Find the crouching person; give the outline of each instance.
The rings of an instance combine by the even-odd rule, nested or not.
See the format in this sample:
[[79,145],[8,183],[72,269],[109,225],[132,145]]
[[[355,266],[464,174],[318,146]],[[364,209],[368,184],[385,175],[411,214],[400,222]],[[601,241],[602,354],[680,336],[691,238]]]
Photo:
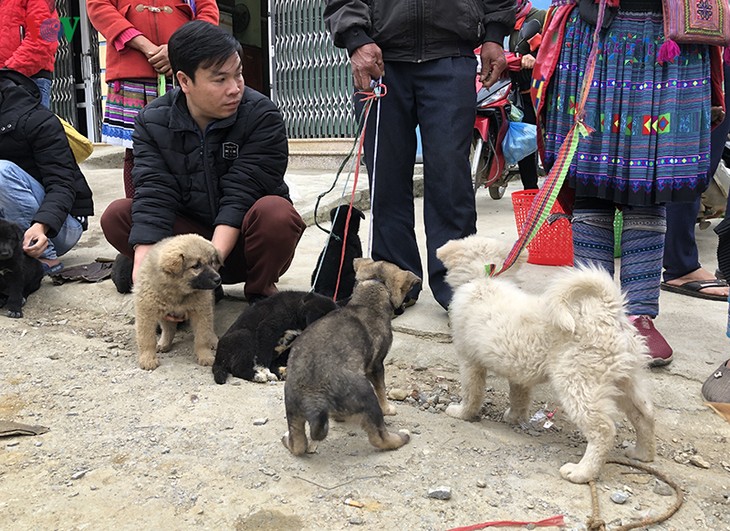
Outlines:
[[35,82],[17,71],[0,68],[0,219],[11,221],[20,226],[23,233],[23,249],[26,254],[41,261],[45,274],[58,274],[64,268],[59,258],[75,246],[88,225],[88,217],[94,214],[91,189],[77,164],[60,121],[53,113],[41,104],[41,94]]
[[107,239],[119,252],[112,276],[119,292],[129,291],[142,261],[152,244],[170,235],[195,232],[212,241],[224,264],[220,272],[224,284],[245,282],[244,293],[250,303],[277,292],[275,284],[291,263],[296,246],[306,226],[292,205],[284,179],[288,158],[287,135],[281,114],[270,99],[244,85],[240,44],[224,30],[207,22],[193,21],[182,26],[171,36],[168,47],[171,66],[179,86],[146,106],[137,117],[133,136],[134,166],[132,174],[135,190],[134,198],[113,201],[102,215],[101,225]]

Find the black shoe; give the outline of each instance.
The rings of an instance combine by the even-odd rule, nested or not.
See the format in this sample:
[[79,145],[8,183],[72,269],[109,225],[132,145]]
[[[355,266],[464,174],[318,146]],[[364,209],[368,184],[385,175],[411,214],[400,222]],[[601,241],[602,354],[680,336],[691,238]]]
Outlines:
[[124,294],[132,292],[132,273],[134,264],[132,259],[122,254],[118,254],[114,261],[111,270],[111,278],[118,292]]

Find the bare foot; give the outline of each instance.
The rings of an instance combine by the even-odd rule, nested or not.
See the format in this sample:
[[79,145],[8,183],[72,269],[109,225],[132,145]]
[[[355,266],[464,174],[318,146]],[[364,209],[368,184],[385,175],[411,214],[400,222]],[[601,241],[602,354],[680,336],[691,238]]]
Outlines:
[[[675,286],[679,286],[691,281],[696,281],[717,280],[713,274],[703,268],[700,268],[681,277],[665,282],[667,284]],[[710,295],[715,295],[727,298],[730,290],[728,286],[722,287],[710,287],[699,290],[702,293]]]

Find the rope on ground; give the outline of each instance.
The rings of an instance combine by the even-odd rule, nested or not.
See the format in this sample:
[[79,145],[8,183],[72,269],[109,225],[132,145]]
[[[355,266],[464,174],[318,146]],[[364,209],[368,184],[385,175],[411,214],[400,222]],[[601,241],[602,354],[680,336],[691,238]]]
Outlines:
[[[638,522],[624,525],[617,527],[615,531],[627,531],[634,529],[641,528],[660,523],[666,521],[678,511],[682,505],[684,500],[684,494],[678,484],[659,471],[647,465],[635,461],[620,459],[606,461],[606,462],[636,468],[654,476],[669,485],[676,492],[676,500],[665,512],[655,517],[646,518]],[[589,531],[605,531],[605,522],[600,518],[598,500],[595,483],[592,480],[589,484],[591,492],[592,504],[592,515],[586,524]]]

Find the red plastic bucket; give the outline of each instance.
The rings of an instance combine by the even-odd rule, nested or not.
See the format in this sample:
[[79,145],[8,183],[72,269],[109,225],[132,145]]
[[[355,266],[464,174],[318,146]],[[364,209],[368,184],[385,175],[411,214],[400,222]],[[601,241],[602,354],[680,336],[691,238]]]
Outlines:
[[[573,254],[572,231],[569,219],[564,216],[560,216],[551,223],[549,218],[541,227],[527,247],[528,253],[528,263],[540,265],[567,266],[573,266]],[[537,193],[536,189],[535,190],[516,191],[511,194],[517,229],[519,232],[526,219],[528,211]],[[551,214],[566,214],[556,200],[551,210]]]

